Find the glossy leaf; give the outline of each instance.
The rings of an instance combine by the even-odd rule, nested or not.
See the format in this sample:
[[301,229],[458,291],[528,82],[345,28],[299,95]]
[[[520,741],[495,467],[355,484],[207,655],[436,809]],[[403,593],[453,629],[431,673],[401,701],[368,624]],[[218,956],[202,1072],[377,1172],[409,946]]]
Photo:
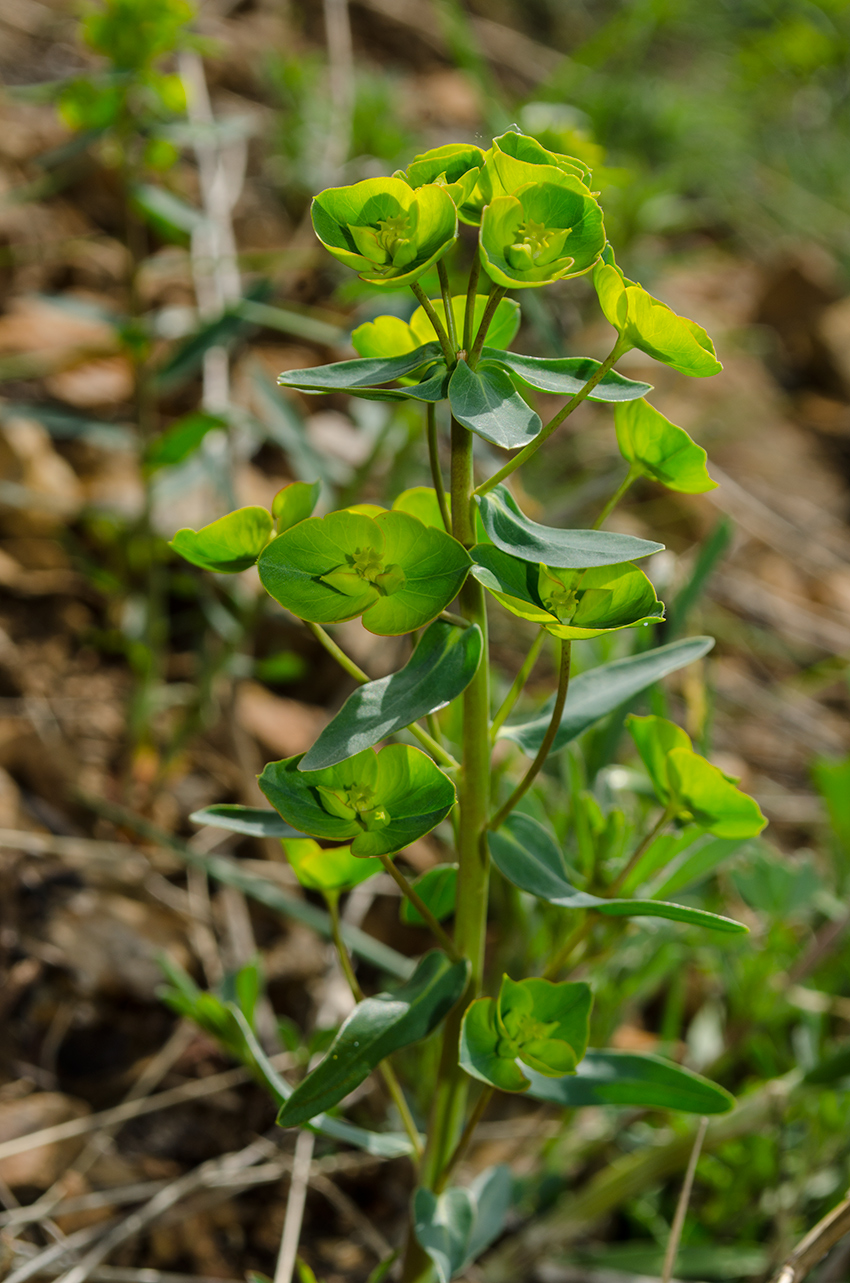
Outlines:
[[250,506],[232,512],[197,531],[187,528],[178,531],[168,545],[195,566],[221,573],[235,573],[246,569],[255,563],[272,534],[272,517],[268,510],[257,506]]
[[468,1188],[451,1187],[438,1196],[426,1188],[416,1189],[413,1202],[413,1219],[416,1238],[433,1263],[439,1283],[446,1283],[466,1270],[502,1232],[511,1202],[512,1182],[510,1168],[500,1165],[482,1171]]
[[515,389],[511,379],[499,365],[492,361],[481,361],[473,371],[465,360],[459,360],[449,382],[448,394],[453,416],[464,426],[491,443],[505,449],[520,448],[535,438],[542,428],[542,421]]
[[481,632],[477,625],[464,629],[437,619],[423,634],[407,664],[397,673],[366,684],[355,690],[303,758],[299,770],[310,771],[330,766],[374,745],[420,718],[437,711],[459,695],[471,681],[479,665],[483,646]]
[[[551,752],[559,751],[595,723],[665,676],[702,657],[711,650],[715,640],[708,637],[696,637],[683,640],[602,665],[573,677],[570,683],[566,704]],[[512,739],[530,756],[534,756],[539,749],[550,722],[554,699],[554,695],[532,719],[503,726],[498,737]]]
[[570,1108],[592,1105],[607,1105],[671,1109],[702,1115],[725,1113],[734,1106],[734,1098],[725,1089],[688,1069],[650,1054],[590,1049],[578,1066],[575,1075],[556,1079],[528,1070],[531,1083],[527,1094],[535,1099]]
[[258,779],[261,790],[284,818],[303,833],[344,843],[349,842],[354,856],[372,857],[396,853],[435,827],[451,811],[456,799],[454,785],[423,751],[404,745],[391,745],[376,753],[370,748],[335,766],[315,771],[299,771],[303,755],[268,764]]
[[627,725],[647,769],[659,800],[665,805],[674,807],[677,814],[698,824],[716,837],[734,839],[753,837],[763,830],[767,822],[755,800],[737,788],[734,781],[692,749],[690,739],[684,730],[663,718],[629,716]]
[[472,551],[476,561],[472,573],[507,609],[518,616],[540,624],[557,637],[569,640],[596,636],[606,632],[655,621],[663,616],[663,603],[658,601],[650,580],[636,567],[629,563],[580,571],[538,566],[511,556],[490,545],[476,545]]
[[427,526],[405,512],[380,512],[375,518],[353,511],[340,511],[321,518],[310,518],[277,537],[265,550],[258,567],[262,584],[274,599],[299,617],[322,624],[362,616],[365,628],[380,635],[399,635],[428,624],[451,602],[465,580],[471,560],[467,551],[446,532]]
[[632,473],[645,475],[675,491],[692,494],[705,492],[718,487],[708,474],[706,467],[707,456],[705,450],[694,442],[685,430],[675,425],[647,402],[641,399],[615,408],[615,423],[618,443],[622,456],[632,465]]
[[[442,350],[437,342],[433,340],[394,356],[360,358],[303,369],[286,370],[278,376],[278,384],[308,393],[355,392],[376,388],[409,375],[421,367],[431,364],[442,356]],[[399,390],[399,396],[408,394]]]
[[530,816],[514,811],[498,831],[489,834],[488,840],[493,861],[506,878],[522,890],[550,903],[571,909],[591,909],[606,916],[627,917],[654,917],[683,922],[730,934],[747,933],[746,926],[725,917],[699,909],[650,899],[603,898],[577,889],[569,880],[562,854],[548,830]]
[[445,188],[431,184],[412,190],[405,181],[395,178],[365,179],[352,186],[326,189],[314,198],[310,209],[315,233],[332,255],[373,284],[397,287],[415,281],[452,245],[457,236],[457,212]]
[[663,544],[605,531],[561,529],[543,526],[531,520],[523,514],[510,491],[504,485],[497,485],[490,493],[477,499],[487,534],[497,547],[523,560],[564,568],[586,568],[612,565],[651,555],[664,549]]
[[279,534],[311,516],[318,500],[321,489],[321,483],[317,481],[313,483],[301,482],[294,482],[286,486],[275,495],[272,503],[271,510],[275,525],[275,532]]
[[340,893],[351,889],[381,871],[382,866],[379,860],[366,860],[353,856],[349,846],[323,848],[312,838],[288,838],[282,843],[289,864],[301,884],[305,888],[327,893]]
[[[540,358],[496,350],[498,345],[491,328],[488,332],[488,340],[492,346],[485,346],[482,352],[483,359],[498,362],[524,386],[537,390],[560,395],[572,396],[579,392],[597,371],[601,363],[591,358]],[[604,402],[630,402],[645,396],[652,389],[651,385],[629,379],[612,369],[603,378],[589,395],[588,400]]]
[[483,267],[492,280],[507,289],[537,287],[590,271],[606,243],[601,209],[593,196],[578,179],[551,166],[527,166],[515,160],[512,167],[518,175],[524,170],[525,182],[515,189],[514,195],[495,196],[485,208],[482,217],[479,249]]
[[360,1002],[343,1024],[323,1060],[298,1086],[281,1109],[277,1122],[284,1127],[299,1126],[337,1104],[365,1079],[389,1055],[420,1040],[437,1027],[465,990],[468,974],[468,962],[451,963],[444,954],[435,950],[421,958],[411,979],[397,991],[375,995]]
[[679,316],[666,305],[646,292],[641,286],[625,278],[606,249],[606,255],[612,262],[599,261],[594,270],[594,282],[602,309],[608,321],[630,344],[681,373],[698,377],[706,377],[719,373],[723,365],[717,360],[713,343],[705,331],[693,321]]
[[554,982],[535,977],[516,982],[505,974],[497,998],[480,998],[471,1003],[463,1018],[460,1043],[460,1065],[472,1076],[506,1091],[525,1091],[529,1081],[524,1072],[526,1066],[546,1075],[557,1076],[574,1072],[587,1046],[592,995],[589,985],[583,982]]
[[218,828],[252,837],[277,838],[297,836],[299,831],[284,821],[277,811],[234,804],[216,804],[192,813],[189,818],[193,823]]
[[[426,906],[439,922],[453,914],[455,910],[458,866],[453,864],[441,864],[428,869],[414,880],[413,887]],[[408,899],[403,898],[401,902],[400,915],[402,921],[409,925],[426,926],[425,919]]]

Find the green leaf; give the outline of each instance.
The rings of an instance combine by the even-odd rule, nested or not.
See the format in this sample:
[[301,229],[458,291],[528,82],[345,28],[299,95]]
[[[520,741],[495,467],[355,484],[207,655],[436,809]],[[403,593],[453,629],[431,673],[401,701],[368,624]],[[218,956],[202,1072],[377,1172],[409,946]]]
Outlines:
[[828,1085],[850,1076],[850,1044],[845,1043],[830,1054],[819,1061],[805,1075],[804,1082],[815,1085]]
[[423,751],[404,745],[391,745],[376,753],[370,748],[335,766],[316,771],[299,771],[303,755],[268,764],[258,779],[261,790],[284,818],[301,831],[314,836],[350,844],[354,856],[372,857],[394,854],[435,827],[451,811],[456,799],[454,785]]
[[542,428],[542,421],[515,389],[510,378],[500,366],[492,361],[482,361],[473,371],[465,360],[459,360],[449,382],[449,398],[453,415],[461,424],[493,444],[505,449],[522,447],[535,438]]
[[[240,312],[243,300],[217,317],[205,322],[171,353],[161,368],[154,373],[153,381],[158,393],[170,392],[183,384],[200,369],[206,352],[212,347],[229,346],[238,338],[251,329],[251,324]],[[248,289],[249,301],[259,301],[268,295],[270,288],[268,281],[260,280]]]
[[426,343],[436,342],[436,335],[432,327],[432,332],[424,339],[413,334],[410,324],[396,315],[381,315],[372,320],[361,324],[351,332],[350,341],[361,358],[381,359],[394,358],[403,356],[416,350]]
[[468,552],[446,532],[427,526],[404,512],[380,512],[375,518],[356,511],[340,511],[321,518],[309,518],[274,539],[263,552],[258,568],[263,586],[280,604],[303,619],[321,623],[336,622],[362,615],[365,628],[379,635],[397,635],[427,625],[450,603],[464,582],[471,562]]
[[494,197],[484,209],[480,237],[480,254],[483,267],[492,280],[506,288],[537,287],[587,272],[594,266],[605,244],[602,212],[597,202],[580,180],[551,166],[527,166],[515,160],[512,169],[526,171],[525,183],[511,195]]
[[569,1108],[591,1105],[609,1105],[673,1109],[701,1115],[724,1113],[733,1107],[734,1099],[724,1088],[689,1070],[654,1055],[590,1049],[580,1063],[574,1076],[556,1079],[528,1070],[531,1083],[527,1094],[533,1098]]
[[[326,393],[340,391],[354,393],[379,387],[408,375],[421,367],[432,364],[442,356],[442,349],[435,340],[391,357],[360,358],[303,369],[287,370],[280,374],[277,381],[282,386],[294,388],[307,393]],[[411,395],[409,388],[394,390],[401,398]]]
[[510,1168],[500,1165],[482,1171],[468,1188],[451,1187],[438,1196],[426,1188],[416,1189],[413,1202],[413,1219],[416,1238],[433,1262],[439,1283],[446,1283],[466,1270],[502,1232],[512,1196],[512,1181]]
[[195,566],[221,573],[235,573],[246,569],[255,563],[272,534],[272,518],[268,510],[257,506],[249,506],[232,512],[197,531],[187,528],[179,530],[168,545]]
[[[455,910],[458,866],[453,864],[439,864],[427,870],[416,878],[412,884],[419,896],[437,920],[441,921],[453,914]],[[426,922],[424,918],[407,898],[402,898],[400,912],[401,921],[408,925],[425,926]]]
[[253,1023],[256,1003],[262,989],[262,982],[257,961],[252,961],[233,975],[226,976],[218,992],[202,991],[190,976],[164,953],[159,961],[170,985],[158,987],[157,995],[170,1009],[208,1033],[239,1061],[250,1062],[250,1054],[241,1025],[235,1020],[231,1003],[235,1001],[250,1028]]
[[693,751],[689,735],[675,724],[660,717],[638,717],[630,714],[627,725],[649,774],[659,800],[666,806],[674,807],[677,814],[688,820],[692,820],[717,837],[735,839],[754,837],[768,824],[756,801],[740,790],[721,770]]
[[200,445],[207,433],[212,430],[227,428],[227,422],[220,416],[194,411],[170,424],[168,428],[152,441],[146,449],[144,460],[146,468],[151,472],[163,467],[177,465],[189,457]]
[[540,525],[524,515],[509,490],[504,485],[497,485],[490,493],[477,499],[487,534],[497,547],[523,560],[563,568],[586,568],[612,565],[648,556],[664,549],[663,544],[605,531],[560,529]]
[[[524,386],[549,393],[572,396],[579,392],[597,371],[601,363],[591,358],[540,358],[496,350],[499,345],[491,328],[488,332],[489,345],[482,350],[482,359],[496,361]],[[651,385],[631,380],[611,369],[589,395],[588,400],[604,402],[630,402],[645,395],[653,389]]]
[[[424,308],[420,306],[413,313],[408,323],[393,315],[377,316],[374,321],[364,323],[351,332],[351,342],[361,357],[390,358],[404,355],[436,341],[436,332]],[[520,305],[511,299],[503,298],[498,304],[488,331],[488,337],[493,348],[506,348],[516,335],[520,320]],[[462,336],[466,303],[466,295],[452,297],[452,309],[458,340]],[[476,295],[473,317],[473,335],[477,330],[488,302],[488,295]],[[443,299],[430,299],[431,305],[444,325],[446,313]]]
[[252,837],[284,838],[298,835],[298,831],[284,821],[276,811],[233,804],[216,804],[192,813],[189,818],[193,823],[218,828]]
[[627,917],[647,916],[683,922],[730,934],[747,933],[748,927],[728,918],[699,909],[651,899],[607,899],[579,890],[569,881],[562,855],[552,836],[540,823],[523,813],[513,812],[498,831],[487,835],[493,861],[506,878],[520,889],[550,903],[571,909],[591,909],[606,916]]
[[420,1040],[436,1028],[458,1000],[466,987],[469,967],[465,961],[452,964],[441,951],[433,950],[421,959],[411,979],[398,990],[368,998],[358,1004],[339,1030],[324,1059],[298,1086],[280,1111],[277,1122],[284,1127],[299,1126],[335,1105],[352,1091],[390,1054]]
[[273,500],[271,510],[275,525],[275,533],[279,534],[311,516],[319,497],[322,482],[307,483],[302,481],[291,483],[278,491]]
[[[598,666],[571,679],[566,704],[551,752],[557,752],[599,720],[621,706],[665,676],[704,656],[714,646],[714,639],[707,637],[695,637],[676,642],[645,652]],[[499,737],[514,740],[528,756],[534,756],[539,749],[550,722],[554,701],[554,695],[531,720],[506,725],[499,731]]]
[[317,842],[310,838],[291,838],[282,840],[287,859],[302,887],[328,893],[339,893],[350,890],[382,870],[381,861],[364,859],[353,856],[349,847],[321,848]]
[[523,1069],[528,1066],[544,1074],[558,1076],[573,1072],[586,1049],[592,996],[589,985],[583,982],[553,982],[540,978],[530,978],[517,982],[504,975],[497,999],[483,998],[475,1000],[466,1011],[461,1028],[460,1065],[472,1076],[507,1091],[525,1091],[529,1085]]
[[698,377],[706,377],[718,373],[723,367],[717,359],[712,341],[704,330],[691,320],[679,316],[666,305],[646,292],[640,285],[628,280],[613,262],[599,261],[595,267],[593,277],[600,304],[607,320],[630,344],[681,373]]
[[[391,510],[405,512],[415,517],[427,526],[433,526],[440,530],[445,528],[436,491],[432,487],[418,486],[404,491],[394,500]],[[449,513],[451,516],[451,504],[450,495],[446,496]]]
[[655,881],[649,889],[650,896],[660,898],[672,894],[706,878],[733,855],[742,850],[742,840],[711,837],[698,829],[699,837],[667,863],[663,876]]
[[303,759],[299,769],[309,771],[331,766],[371,747],[420,718],[443,708],[463,691],[472,679],[480,662],[483,646],[480,629],[476,625],[463,629],[437,619],[423,634],[407,664],[399,672],[361,686],[351,694],[340,711],[324,729]]
[[826,803],[831,825],[846,854],[850,854],[850,756],[839,760],[817,759],[812,767],[812,777],[817,788]]
[[633,473],[645,475],[675,491],[692,494],[703,493],[718,487],[706,470],[707,455],[704,449],[694,443],[686,431],[675,425],[643,399],[615,407],[615,422],[618,444],[623,457],[631,464]]
[[473,568],[473,576],[512,613],[541,625],[555,636],[569,640],[586,638],[656,620],[663,615],[663,605],[656,597],[650,580],[636,567],[629,563],[574,571],[532,564],[511,556],[492,545],[476,545],[472,551],[477,563]]
[[[413,1151],[409,1136],[401,1133],[378,1133],[369,1131],[341,1119],[320,1113],[305,1124],[309,1130],[344,1144],[348,1144],[379,1157],[390,1158],[408,1155]],[[269,1091],[278,1106],[283,1107],[296,1090],[276,1071],[260,1045],[253,1031],[238,1010],[234,1010],[234,1016],[241,1028],[251,1057],[252,1067]]]
[[412,190],[405,181],[395,178],[374,178],[346,187],[330,188],[320,193],[312,202],[311,213],[315,233],[332,255],[373,284],[397,286],[414,282],[452,245],[457,236],[457,212],[444,186],[428,185]]
[[133,206],[166,240],[175,241],[180,244],[186,244],[189,237],[207,222],[206,216],[200,211],[167,190],[152,184],[143,183],[132,186],[130,195]]

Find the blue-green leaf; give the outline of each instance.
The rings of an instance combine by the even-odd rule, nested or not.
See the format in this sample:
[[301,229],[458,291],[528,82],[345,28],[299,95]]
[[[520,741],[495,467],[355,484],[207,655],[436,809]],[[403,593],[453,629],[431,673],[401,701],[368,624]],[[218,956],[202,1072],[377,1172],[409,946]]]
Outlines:
[[192,813],[189,818],[194,823],[222,829],[252,837],[262,837],[279,838],[300,836],[300,831],[293,828],[274,810],[244,806],[236,804],[216,804]]
[[463,425],[491,443],[505,449],[512,449],[524,446],[538,435],[542,427],[541,419],[527,404],[514,387],[509,376],[494,362],[481,362],[473,371],[465,360],[460,360],[451,376],[448,392],[453,415]]
[[465,689],[476,672],[482,654],[482,636],[477,624],[465,630],[437,619],[426,629],[405,667],[393,675],[366,684],[355,690],[301,761],[299,770],[314,770],[333,765],[379,742],[418,719],[445,706]]
[[[503,366],[524,385],[540,391],[573,397],[594,376],[601,363],[591,358],[537,358],[485,347],[482,356]],[[589,395],[587,399],[604,402],[626,402],[642,398],[652,389],[652,385],[628,379],[614,370],[610,370]]]
[[416,1238],[432,1260],[440,1283],[448,1283],[472,1264],[501,1233],[511,1203],[512,1185],[510,1169],[501,1165],[482,1171],[469,1188],[451,1187],[439,1196],[424,1188],[418,1189],[414,1196],[413,1213]]
[[653,1055],[594,1049],[588,1051],[573,1075],[560,1078],[548,1077],[530,1069],[524,1070],[531,1081],[527,1094],[533,1098],[570,1108],[591,1105],[612,1105],[638,1107],[659,1107],[702,1115],[724,1113],[734,1106],[734,1099],[724,1088],[689,1070]]
[[342,362],[337,362],[311,368],[284,371],[278,378],[278,384],[309,393],[326,393],[338,391],[354,392],[376,388],[411,374],[414,370],[438,360],[442,355],[442,350],[438,342],[430,342],[399,356],[387,358],[358,358]]

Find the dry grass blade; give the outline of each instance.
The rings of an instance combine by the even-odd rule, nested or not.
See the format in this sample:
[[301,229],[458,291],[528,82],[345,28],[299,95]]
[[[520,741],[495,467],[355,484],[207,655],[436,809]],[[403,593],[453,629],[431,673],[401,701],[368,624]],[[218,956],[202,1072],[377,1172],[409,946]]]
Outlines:
[[799,1243],[776,1274],[772,1283],[799,1283],[811,1270],[850,1229],[850,1198],[846,1198],[824,1217]]
[[313,1132],[302,1130],[297,1138],[284,1224],[273,1283],[291,1283],[295,1266],[300,1237],[315,1140]]
[[709,1121],[708,1117],[703,1116],[698,1127],[670,1232],[662,1269],[662,1283],[670,1283],[678,1254],[681,1237],[699,1158]]

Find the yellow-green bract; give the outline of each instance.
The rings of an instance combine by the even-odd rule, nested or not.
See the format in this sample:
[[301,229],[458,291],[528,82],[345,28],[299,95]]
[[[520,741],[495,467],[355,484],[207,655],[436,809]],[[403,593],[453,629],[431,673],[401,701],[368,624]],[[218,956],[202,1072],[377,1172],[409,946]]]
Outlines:
[[593,277],[600,305],[608,321],[628,343],[678,371],[696,377],[710,376],[722,371],[722,365],[717,359],[713,343],[705,331],[693,321],[679,316],[665,304],[651,295],[638,284],[628,280],[612,261],[597,263]]
[[399,172],[397,176],[403,178],[414,188],[427,184],[435,184],[444,188],[454,203],[463,222],[476,224],[480,221],[480,209],[475,202],[469,203],[485,162],[485,153],[476,146],[468,144],[447,144],[416,156],[405,173]]
[[489,276],[500,285],[509,288],[537,287],[586,272],[594,266],[606,242],[601,208],[580,181],[551,167],[527,166],[527,170],[536,170],[545,181],[535,180],[517,188],[512,195],[495,197],[485,208],[481,224],[480,251],[482,263]]
[[272,534],[274,520],[268,510],[257,506],[249,506],[232,512],[197,531],[187,528],[179,530],[168,545],[193,564],[205,569],[222,573],[236,573],[253,565]]
[[290,838],[282,841],[287,860],[303,887],[329,894],[340,893],[351,889],[382,870],[379,860],[358,858],[351,853],[350,846],[323,848],[312,838]]
[[712,480],[706,469],[707,452],[695,443],[684,429],[674,424],[642,398],[615,406],[615,422],[618,444],[622,455],[631,465],[631,475],[641,474],[660,482],[672,490],[687,493],[702,493],[716,488],[717,483]]
[[[392,357],[414,351],[425,344],[434,342],[437,333],[422,306],[414,311],[408,323],[393,315],[378,316],[374,321],[366,322],[356,328],[351,335],[352,345],[361,356],[369,358]],[[519,305],[512,299],[501,299],[497,307],[487,333],[488,346],[496,348],[506,348],[516,335],[520,323]],[[457,335],[462,336],[466,303],[466,295],[452,297],[452,311]],[[476,295],[473,318],[473,336],[480,325],[488,299],[488,295]],[[431,304],[440,320],[445,323],[445,306],[442,299],[431,299]]]
[[581,570],[569,570],[522,561],[492,546],[478,545],[472,550],[476,562],[472,573],[511,613],[539,624],[553,635],[564,640],[586,639],[611,631],[657,621],[663,617],[663,604],[657,598],[650,580],[632,563]]
[[453,599],[465,580],[471,561],[468,552],[452,537],[404,512],[379,512],[374,517],[358,511],[342,510],[321,518],[309,518],[281,534],[266,547],[257,565],[262,583],[273,598],[302,619],[318,623],[331,623],[362,616],[365,628],[380,635],[399,635],[430,623]]
[[352,186],[327,189],[314,198],[311,211],[315,233],[332,255],[361,274],[363,279],[375,284],[401,285],[416,281],[450,246],[457,237],[457,213],[446,188],[431,184],[414,190],[399,178],[366,179]]
[[355,857],[374,857],[393,854],[433,829],[451,810],[456,800],[455,786],[423,751],[404,745],[391,745],[376,753],[372,748],[362,751],[336,765],[315,771],[298,771],[302,755],[268,764],[259,778],[260,788],[277,811],[295,828],[314,837],[349,843]]
[[657,716],[642,717],[629,715],[627,725],[652,782],[659,800],[684,819],[691,819],[717,837],[734,839],[752,837],[761,832],[767,822],[755,800],[738,789],[735,781],[694,751],[688,734],[674,723]]
[[464,1015],[461,1037],[460,1063],[467,1073],[503,1090],[519,1092],[527,1089],[529,1082],[517,1060],[546,1076],[556,1077],[574,1072],[587,1047],[592,994],[588,984],[581,982],[554,983],[537,977],[515,982],[505,974],[497,999],[483,998],[474,1001]]

